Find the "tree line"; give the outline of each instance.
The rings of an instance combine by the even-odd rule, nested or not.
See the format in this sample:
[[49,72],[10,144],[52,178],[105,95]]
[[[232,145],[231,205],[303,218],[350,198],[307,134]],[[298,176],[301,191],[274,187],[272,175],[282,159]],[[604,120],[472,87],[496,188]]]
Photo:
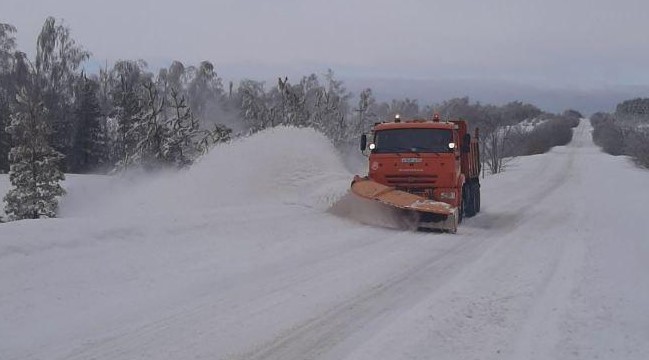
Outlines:
[[617,105],[614,113],[606,113],[602,112],[596,113],[591,116],[591,123],[593,126],[593,140],[598,145],[606,152],[613,155],[629,155],[638,165],[649,168],[649,98],[637,98],[624,101]]
[[56,214],[56,198],[64,193],[59,184],[65,173],[107,173],[136,167],[148,170],[170,167],[185,168],[214,144],[280,125],[315,128],[327,136],[339,149],[352,144],[376,122],[393,118],[398,113],[404,118],[429,117],[438,112],[444,118],[463,118],[481,129],[485,163],[492,172],[502,171],[505,157],[543,151],[549,142],[537,139],[551,136],[541,132],[514,131],[516,125],[526,120],[544,117],[563,124],[563,117],[543,112],[535,106],[517,101],[500,106],[471,103],[467,97],[448,100],[438,104],[420,106],[417,100],[406,98],[379,103],[369,87],[353,95],[331,70],[320,76],[312,74],[292,82],[285,76],[267,88],[265,82],[247,79],[226,85],[209,60],[191,66],[175,61],[154,73],[143,60],[120,60],[93,73],[87,73],[82,68],[92,55],[72,38],[70,29],[50,16],[45,21],[37,40],[35,58],[30,60],[24,52],[18,51],[15,39],[16,27],[0,23],[0,172],[9,172],[13,187],[5,198],[8,219],[50,217]]

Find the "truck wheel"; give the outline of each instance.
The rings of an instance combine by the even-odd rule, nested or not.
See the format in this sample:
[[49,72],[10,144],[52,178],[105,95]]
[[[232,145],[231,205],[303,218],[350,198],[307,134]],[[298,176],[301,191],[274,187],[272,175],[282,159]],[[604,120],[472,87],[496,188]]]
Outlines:
[[463,194],[462,200],[460,204],[460,208],[458,210],[458,224],[462,222],[464,216],[465,202],[464,196]]
[[475,210],[475,195],[474,188],[473,184],[469,184],[468,186],[467,184],[464,194],[465,194],[464,201],[464,210],[465,214],[467,217],[471,217],[475,215],[476,211]]

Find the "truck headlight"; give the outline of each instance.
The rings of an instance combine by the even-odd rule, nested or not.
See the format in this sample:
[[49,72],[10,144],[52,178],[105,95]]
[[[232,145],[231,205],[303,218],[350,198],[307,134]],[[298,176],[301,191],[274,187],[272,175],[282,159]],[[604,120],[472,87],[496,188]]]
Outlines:
[[452,200],[456,198],[456,193],[452,191],[453,192],[442,192],[440,193],[440,197],[441,199]]

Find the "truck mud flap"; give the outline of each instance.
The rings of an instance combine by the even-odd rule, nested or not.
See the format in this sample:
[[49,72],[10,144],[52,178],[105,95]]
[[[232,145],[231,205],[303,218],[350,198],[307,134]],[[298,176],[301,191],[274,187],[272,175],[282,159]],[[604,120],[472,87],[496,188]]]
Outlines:
[[448,215],[443,215],[431,213],[418,212],[419,219],[418,220],[418,229],[430,229],[434,230],[447,231],[451,233],[456,233],[457,231],[459,217],[457,208],[455,208],[453,213]]

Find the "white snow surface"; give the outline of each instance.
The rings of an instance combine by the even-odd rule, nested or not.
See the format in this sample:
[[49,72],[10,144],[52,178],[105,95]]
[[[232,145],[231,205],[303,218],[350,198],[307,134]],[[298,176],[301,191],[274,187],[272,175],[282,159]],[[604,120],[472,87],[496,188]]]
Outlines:
[[[310,129],[278,128],[216,148],[188,171],[139,177],[68,176],[61,218],[0,223],[0,359],[522,359],[649,359],[649,191],[649,173],[634,167],[627,158],[607,156],[592,144],[589,122],[582,120],[570,145],[553,149],[547,154],[515,159],[504,173],[482,179],[482,212],[461,224],[457,235],[411,231],[412,221],[373,202],[355,199],[346,192],[352,177],[326,139]],[[8,189],[7,175],[0,176],[0,193]]]

